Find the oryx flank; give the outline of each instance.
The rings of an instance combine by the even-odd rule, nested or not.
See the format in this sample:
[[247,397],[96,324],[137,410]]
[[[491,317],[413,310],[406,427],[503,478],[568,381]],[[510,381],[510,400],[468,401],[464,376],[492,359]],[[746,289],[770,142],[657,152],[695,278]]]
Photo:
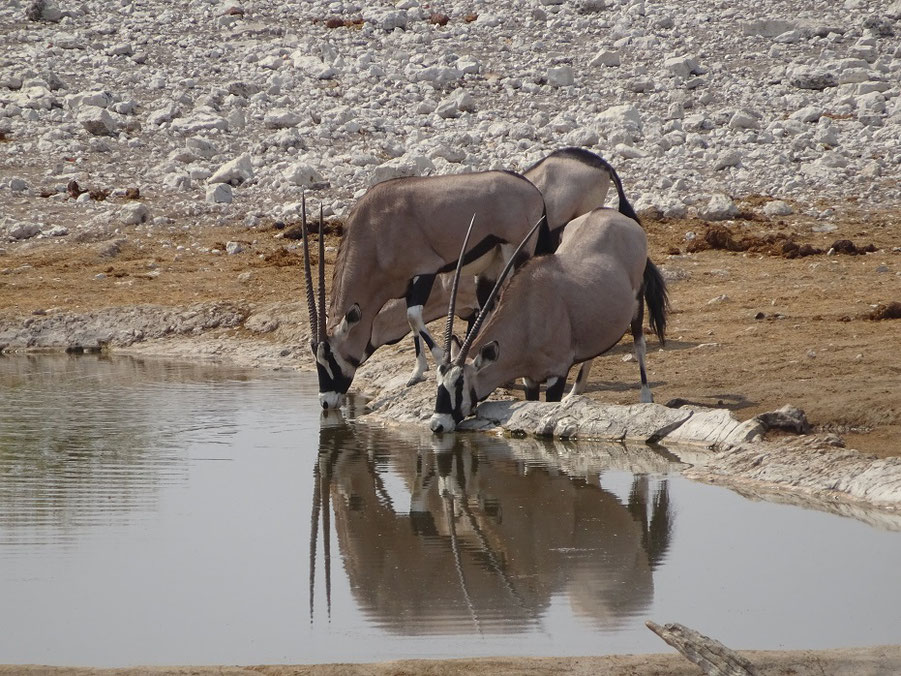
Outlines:
[[[647,238],[639,222],[610,209],[599,208],[568,223],[556,253],[528,261],[514,274],[480,334],[481,313],[452,363],[448,358],[439,366],[436,408],[429,425],[434,433],[452,431],[481,401],[502,384],[523,376],[527,381],[527,399],[537,400],[540,383],[547,382],[547,401],[560,401],[568,372],[574,364],[589,360],[613,348],[630,326],[640,370],[642,403],[652,401],[644,365],[645,343],[642,327],[645,300],[650,312],[650,323],[660,341],[664,340],[668,302],[664,279],[647,255]],[[577,385],[587,379],[587,369],[580,370]],[[449,311],[446,334],[451,334],[453,318]],[[471,348],[477,355],[473,361],[465,361]],[[491,294],[496,293],[503,281],[503,274]]]
[[[552,235],[552,248],[556,248],[560,230],[567,222],[596,208],[603,206],[611,183],[616,187],[619,212],[636,219],[634,210],[625,196],[620,179],[613,167],[601,157],[583,148],[568,147],[555,151],[527,169],[523,175],[541,191],[545,201],[548,225]],[[392,300],[387,303],[378,314],[373,327],[371,342],[374,348],[397,342],[411,330],[407,316],[407,307],[403,300]],[[430,322],[446,315],[453,274],[449,272],[438,276],[421,313],[424,323]],[[457,303],[457,316],[468,321],[470,328],[479,308],[474,280],[469,276],[460,279]],[[408,385],[423,381],[428,368],[428,363],[419,333],[413,332],[416,363]],[[433,355],[440,352],[431,344]]]
[[[331,301],[326,321],[322,289],[318,309],[313,298],[311,276],[307,273],[308,303],[310,307],[313,350],[317,361],[321,405],[326,409],[339,407],[358,367],[376,348],[371,334],[377,313],[391,299],[406,298],[408,324],[433,347],[422,317],[422,308],[428,298],[436,275],[453,269],[461,255],[468,273],[478,277],[477,287],[485,289],[485,295],[497,277],[499,268],[509,259],[509,253],[533,224],[541,223],[541,242],[550,240],[544,212],[544,200],[539,190],[523,176],[512,172],[494,171],[467,174],[396,179],[374,185],[358,201],[349,216],[334,270]],[[464,227],[476,214],[470,247],[461,253],[459,244]],[[535,239],[524,254],[532,255]],[[436,359],[443,354],[436,346]]]

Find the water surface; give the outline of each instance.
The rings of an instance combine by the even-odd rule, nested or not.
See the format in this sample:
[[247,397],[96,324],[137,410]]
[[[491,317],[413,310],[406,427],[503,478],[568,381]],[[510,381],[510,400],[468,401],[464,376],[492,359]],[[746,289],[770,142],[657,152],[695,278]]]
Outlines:
[[166,362],[58,356],[0,357],[0,662],[86,665],[295,663],[493,655],[579,655],[663,651],[667,647],[643,625],[646,619],[682,622],[738,648],[818,648],[898,642],[901,623],[901,534],[815,511],[748,500],[725,489],[683,480],[672,457],[643,448],[501,439],[461,434],[436,441],[428,431],[398,432],[332,416],[321,421],[314,378]]

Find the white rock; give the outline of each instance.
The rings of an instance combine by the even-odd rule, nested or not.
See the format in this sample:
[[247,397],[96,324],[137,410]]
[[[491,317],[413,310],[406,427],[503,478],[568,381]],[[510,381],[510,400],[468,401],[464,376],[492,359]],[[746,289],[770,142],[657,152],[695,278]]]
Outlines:
[[773,200],[764,205],[763,210],[765,215],[771,218],[789,215],[793,213],[792,207],[784,201],[778,200]]
[[234,255],[242,252],[245,250],[243,246],[239,242],[235,241],[229,241],[226,245],[226,252],[230,255]]
[[624,143],[619,143],[614,148],[614,152],[625,159],[635,159],[647,157],[647,153],[641,149]]
[[589,61],[589,66],[594,67],[602,66],[611,67],[616,67],[621,65],[621,61],[619,53],[615,51],[603,50]]
[[702,207],[698,212],[701,219],[712,221],[727,220],[735,217],[739,212],[738,207],[730,197],[724,194],[717,194],[712,197],[706,206]]
[[244,153],[239,157],[224,164],[217,169],[209,179],[209,183],[227,183],[233,186],[239,186],[246,181],[253,177],[254,172],[249,153]]
[[708,72],[699,65],[695,58],[688,56],[668,57],[664,62],[664,67],[674,75],[686,79],[691,75],[701,75]]
[[730,119],[729,126],[734,129],[758,129],[760,125],[758,118],[754,113],[746,110],[737,110]]
[[741,154],[737,151],[726,151],[719,154],[714,162],[713,169],[716,171],[738,166],[741,162],[742,158]]
[[274,109],[266,113],[263,123],[265,127],[272,129],[281,129],[293,127],[299,124],[302,119],[300,115],[292,111],[284,109]]
[[208,186],[206,190],[205,198],[208,203],[219,203],[228,204],[233,201],[233,194],[231,186],[226,183],[216,183]]
[[204,159],[212,159],[217,153],[215,146],[208,140],[202,137],[191,137],[186,139],[186,146],[191,152]]
[[815,123],[821,118],[824,112],[823,109],[816,106],[807,106],[796,111],[790,115],[790,119],[795,119],[807,123]]
[[147,206],[138,202],[139,203],[126,204],[120,209],[118,214],[120,222],[126,225],[135,225],[147,222],[150,218],[150,212]]
[[174,118],[178,116],[179,112],[178,106],[173,102],[171,102],[163,107],[155,110],[148,114],[148,120],[149,123],[157,126],[167,122],[171,122]]
[[547,79],[549,85],[556,87],[572,86],[575,81],[573,67],[566,65],[548,68]]
[[641,130],[642,122],[641,116],[635,105],[627,104],[610,107],[597,115],[597,119],[601,124],[620,127],[632,125]]
[[116,123],[104,108],[90,107],[86,107],[80,111],[77,118],[79,123],[90,133],[97,136],[108,135],[113,135],[116,130]]
[[797,24],[793,21],[777,19],[763,19],[744,22],[740,24],[743,34],[749,36],[756,36],[773,38],[785,33],[796,28]]
[[316,183],[322,182],[323,178],[319,171],[310,164],[303,162],[298,162],[293,164],[287,169],[283,173],[286,180],[293,185],[308,187]]
[[14,240],[28,239],[35,236],[40,233],[40,228],[37,224],[29,223],[14,222],[6,225],[6,233],[8,237]]

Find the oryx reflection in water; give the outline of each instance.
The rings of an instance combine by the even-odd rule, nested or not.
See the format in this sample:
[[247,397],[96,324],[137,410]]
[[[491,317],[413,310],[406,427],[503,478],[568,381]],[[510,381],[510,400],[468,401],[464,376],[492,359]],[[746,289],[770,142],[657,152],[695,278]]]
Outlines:
[[[399,435],[395,430],[349,425],[323,428],[316,467],[310,557],[311,620],[315,610],[313,606],[318,529],[321,522],[326,587],[330,586],[329,530],[333,518],[342,562],[353,595],[363,614],[392,633],[407,634],[518,632],[541,626],[543,615],[555,599],[567,599],[573,613],[600,629],[614,630],[648,608],[653,598],[653,571],[665,556],[673,533],[666,474],[671,462],[651,451],[642,451],[652,474],[634,474],[628,496],[621,500],[603,485],[603,471],[625,469],[622,459],[635,457],[612,445],[609,453],[594,447],[593,460],[574,471],[563,462],[553,463],[563,445],[537,440],[512,441],[469,435]],[[330,606],[330,590],[326,589],[326,603]]]

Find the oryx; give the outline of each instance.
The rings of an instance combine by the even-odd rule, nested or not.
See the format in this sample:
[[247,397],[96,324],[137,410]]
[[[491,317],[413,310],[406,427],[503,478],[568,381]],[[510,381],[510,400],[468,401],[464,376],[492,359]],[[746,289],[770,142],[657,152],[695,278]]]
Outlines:
[[[550,241],[542,194],[527,178],[513,172],[491,171],[470,174],[394,179],[373,186],[359,199],[348,218],[334,270],[331,301],[326,319],[321,258],[319,304],[313,299],[311,274],[305,269],[312,336],[312,347],[316,358],[320,389],[320,404],[327,409],[339,406],[359,365],[373,352],[372,331],[376,315],[390,299],[405,298],[409,325],[433,347],[434,343],[424,325],[422,310],[437,274],[454,269],[459,258],[466,264],[466,272],[477,277],[477,287],[486,297],[502,266],[509,258],[509,252],[533,224],[541,223],[540,241]],[[475,213],[471,247],[461,252],[459,244],[462,228]],[[534,242],[522,252],[531,256],[535,247]],[[435,346],[436,360],[443,353]]]
[[[568,147],[553,152],[527,169],[523,175],[540,190],[545,200],[548,227],[552,234],[552,249],[556,247],[560,230],[568,221],[603,205],[612,182],[617,192],[619,211],[631,218],[637,218],[631,205],[625,196],[620,178],[614,168],[603,158],[583,148]],[[380,311],[375,321],[370,342],[373,347],[396,343],[410,331],[411,326],[407,316],[409,306],[401,299],[389,301]],[[427,300],[420,311],[424,324],[445,316],[453,275],[449,272],[438,276]],[[470,328],[479,308],[475,285],[472,277],[466,276],[460,279],[457,301],[457,316],[468,321]],[[415,330],[413,336],[416,362],[408,386],[422,381],[428,369],[427,352],[421,348],[423,338],[434,355],[441,353],[429,342],[431,336],[418,334]]]
[[[640,371],[642,403],[653,401],[645,372],[645,343],[642,327],[645,301],[650,311],[650,325],[663,343],[668,305],[665,281],[648,257],[646,234],[637,221],[610,209],[599,208],[572,221],[566,226],[561,244],[555,253],[528,261],[513,276],[481,333],[484,311],[478,317],[452,362],[449,353],[453,319],[453,298],[450,305],[445,332],[446,359],[438,368],[437,406],[429,424],[433,432],[449,432],[498,386],[522,376],[527,382],[527,399],[537,400],[540,383],[547,382],[547,401],[560,401],[569,370],[575,363],[586,362],[612,348],[630,327]],[[495,296],[511,266],[507,265],[491,295]],[[580,370],[576,385],[588,378],[586,367]],[[472,361],[465,361],[471,348],[478,354]]]

